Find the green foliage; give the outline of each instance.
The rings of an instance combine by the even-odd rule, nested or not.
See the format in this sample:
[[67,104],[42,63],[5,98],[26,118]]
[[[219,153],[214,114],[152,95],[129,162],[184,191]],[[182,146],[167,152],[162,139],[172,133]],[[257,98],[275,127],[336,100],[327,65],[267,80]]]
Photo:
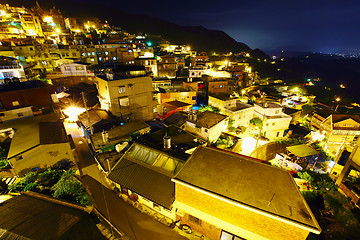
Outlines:
[[0,169],[10,169],[11,167],[8,161],[6,160],[8,159],[0,159]]
[[302,191],[302,193],[306,201],[309,203],[313,202],[317,199],[318,195],[319,195],[317,191]]
[[260,118],[256,117],[255,117],[249,121],[251,122],[250,123],[255,126],[259,128],[262,126],[263,122]]
[[309,181],[310,183],[313,182],[313,179],[308,172],[304,171],[306,172],[298,172],[297,175],[302,179]]
[[235,127],[228,127],[228,131],[230,132],[234,132],[238,129]]
[[23,191],[25,192],[28,191],[32,191],[36,192],[38,187],[38,184],[36,182],[32,182],[28,184],[24,187]]
[[199,112],[211,111],[212,112],[218,113],[221,111],[217,108],[212,106],[206,105],[204,105],[200,107]]
[[[16,184],[12,184],[9,188],[11,192],[19,192],[24,191],[28,184],[33,183],[37,180],[38,176],[38,173],[36,172],[29,172],[23,177],[21,181],[17,182]],[[26,191],[30,189],[32,187],[28,187]]]
[[82,185],[76,178],[73,171],[69,170],[70,171],[65,171],[58,182],[53,186],[54,193],[52,195],[53,197],[66,199],[71,201],[75,201],[81,204],[84,203],[90,203],[91,205],[91,198],[86,192]]
[[306,104],[302,106],[302,111],[303,115],[310,114],[312,114],[315,109],[311,104]]
[[298,172],[297,174],[299,177],[308,181],[309,181],[312,187],[313,188],[320,191],[321,192],[333,191],[337,191],[337,187],[333,181],[329,176],[328,174],[322,174],[307,170],[308,171]]
[[306,142],[302,139],[293,138],[290,138],[286,139],[276,139],[275,142],[276,144],[280,144],[291,145],[289,146],[303,144]]
[[25,175],[21,181],[17,183],[10,186],[9,188],[12,192],[31,191],[40,192],[50,194],[54,197],[68,200],[73,201],[79,203],[83,205],[92,205],[92,199],[86,192],[80,181],[77,180],[74,174],[74,170],[63,171],[56,169],[48,169],[47,171],[40,173],[34,172],[30,172]]
[[46,171],[38,174],[38,181],[40,185],[47,187],[51,187],[59,181],[63,173],[63,171],[56,169],[49,169]]
[[216,146],[223,145],[225,145],[225,148],[229,148],[233,147],[235,143],[233,139],[229,136],[225,137],[224,136],[220,136],[218,140],[216,142]]

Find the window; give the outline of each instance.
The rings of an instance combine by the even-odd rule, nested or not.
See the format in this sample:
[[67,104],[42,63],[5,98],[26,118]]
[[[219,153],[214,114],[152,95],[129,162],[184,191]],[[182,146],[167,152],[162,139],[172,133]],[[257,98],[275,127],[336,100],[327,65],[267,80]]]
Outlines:
[[17,116],[20,117],[24,116],[23,113],[17,113]]
[[99,57],[99,61],[102,61],[102,57]]
[[116,61],[117,59],[117,57],[113,57],[113,60]]
[[17,161],[24,159],[23,158],[21,155],[20,156],[16,156],[15,159]]
[[129,98],[127,97],[125,98],[119,98],[119,104],[120,108],[129,107],[130,103]]
[[223,85],[218,86],[221,88],[223,88]]
[[28,49],[31,51],[35,50],[31,47]]
[[81,53],[82,56],[85,56],[85,53]]
[[125,93],[125,86],[120,86],[119,85],[118,90],[120,94]]
[[279,114],[279,110],[277,110],[276,109],[275,114]]
[[93,57],[95,54],[95,52],[92,52]]
[[271,124],[273,125],[271,126],[275,126],[275,122]]
[[202,223],[201,219],[195,217],[191,215],[189,215],[189,221],[195,223],[196,223],[196,224],[201,226],[201,221]]
[[77,66],[75,67],[78,72],[80,69],[80,71],[84,70],[84,66]]
[[106,50],[105,55],[108,55],[108,52]]
[[14,106],[19,106],[19,102],[17,101],[13,101],[12,104]]
[[87,56],[91,56],[91,53],[90,52],[86,53],[89,55]]
[[54,157],[58,156],[59,155],[59,151],[50,151],[49,153],[48,151],[49,156]]
[[281,132],[277,132],[276,138],[277,137],[279,137],[280,133]]
[[64,69],[65,71],[69,71],[70,69],[70,67],[69,66],[65,66]]

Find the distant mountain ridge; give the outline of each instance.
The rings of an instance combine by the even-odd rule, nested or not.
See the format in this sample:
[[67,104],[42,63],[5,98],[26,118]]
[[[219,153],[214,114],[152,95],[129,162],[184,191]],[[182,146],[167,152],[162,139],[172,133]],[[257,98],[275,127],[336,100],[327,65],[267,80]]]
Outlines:
[[[104,20],[109,20],[111,25],[118,26],[131,33],[147,33],[151,35],[160,35],[173,44],[183,44],[190,45],[192,49],[199,51],[226,53],[231,52],[235,53],[242,52],[249,52],[253,57],[262,58],[269,58],[264,52],[258,49],[253,50],[244,43],[238,42],[222,31],[218,30],[209,30],[202,26],[182,26],[154,17],[141,14],[139,15],[126,12],[124,9],[119,10],[119,6],[110,7],[103,2],[99,1],[95,3],[91,1],[87,4],[72,0],[63,0],[60,2],[44,0],[37,0],[41,7],[48,9],[54,6],[62,12],[64,16],[69,16],[77,18],[92,18],[97,17]],[[35,0],[6,0],[12,6],[24,6],[29,8],[35,6]]]
[[233,53],[242,52],[246,52],[254,54],[260,57],[269,57],[259,49],[253,50],[244,43],[238,42],[222,31],[218,30],[210,30],[202,26],[183,26],[160,19],[143,15],[138,15],[122,12],[121,13],[117,12],[115,16],[110,15],[108,16],[114,24],[119,26],[128,31],[134,33],[147,33],[153,35],[160,35],[173,44],[183,44],[190,45],[192,49],[199,51],[207,51],[205,52],[213,51],[222,53],[235,52]]

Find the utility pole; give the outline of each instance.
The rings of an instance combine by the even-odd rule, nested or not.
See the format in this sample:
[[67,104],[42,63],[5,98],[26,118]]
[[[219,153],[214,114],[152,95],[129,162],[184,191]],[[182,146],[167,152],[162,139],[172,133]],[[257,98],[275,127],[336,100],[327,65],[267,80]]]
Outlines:
[[87,106],[86,101],[85,95],[84,92],[81,92],[82,97],[84,105],[87,115],[89,123],[89,124],[91,135],[93,135],[93,130],[91,122],[90,117]]

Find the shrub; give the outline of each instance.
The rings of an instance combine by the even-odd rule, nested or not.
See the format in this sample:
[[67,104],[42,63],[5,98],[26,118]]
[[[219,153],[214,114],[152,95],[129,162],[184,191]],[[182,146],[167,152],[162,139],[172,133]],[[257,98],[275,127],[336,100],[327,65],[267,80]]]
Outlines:
[[37,190],[38,184],[35,182],[33,182],[28,184],[24,187],[23,191],[25,192],[28,191],[32,191],[36,192]]

